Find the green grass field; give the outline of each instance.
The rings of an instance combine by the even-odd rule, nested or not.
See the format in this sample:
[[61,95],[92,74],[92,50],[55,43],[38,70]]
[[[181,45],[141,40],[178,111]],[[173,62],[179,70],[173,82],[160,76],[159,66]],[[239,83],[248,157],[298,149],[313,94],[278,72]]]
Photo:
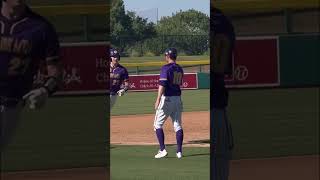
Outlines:
[[[157,95],[156,91],[151,92],[131,92],[122,97],[118,97],[116,103],[111,112],[111,115],[121,115],[144,114],[150,114],[154,113],[154,102]],[[187,90],[182,92],[184,111],[209,111],[209,90]]]
[[[106,96],[91,96],[89,97],[63,97],[53,98],[49,100],[46,108],[40,111],[25,110],[23,114],[21,124],[13,143],[9,147],[7,152],[1,158],[3,171],[77,167],[98,166],[107,165],[108,161],[105,157],[107,157],[108,149],[106,140],[108,136],[108,124],[105,106]],[[230,99],[229,116],[232,123],[235,143],[234,159],[314,154],[319,154],[319,88],[305,88],[301,89],[234,90],[230,92]],[[119,173],[121,168],[128,169],[133,166],[147,168],[147,163],[151,162],[157,147],[151,145],[149,149],[142,147],[131,147],[136,150],[130,152],[130,148],[124,147],[110,149],[113,161],[112,168],[116,170],[115,175],[120,178],[130,177],[129,174]],[[111,115],[155,113],[152,108],[156,92],[139,93],[129,93],[125,96],[119,98]],[[209,90],[188,90],[183,93],[185,111],[205,111],[209,109]],[[142,159],[136,166],[132,160],[125,163],[117,163],[116,159],[131,159],[134,153],[145,155],[146,159]],[[186,164],[193,165],[191,160],[185,157]],[[177,159],[168,159],[167,167],[171,167],[171,160]],[[196,153],[197,149],[190,149],[190,154]],[[200,166],[206,166],[206,160],[203,164],[195,163]],[[205,158],[202,156],[190,156],[194,158]],[[119,154],[120,148],[123,153]]]
[[210,170],[209,167],[210,153],[209,148],[184,148],[184,157],[181,159],[177,159],[175,156],[175,147],[168,147],[168,157],[163,159],[154,159],[154,156],[157,151],[157,147],[151,146],[111,146],[111,179],[114,180],[190,180],[209,179],[209,174]]

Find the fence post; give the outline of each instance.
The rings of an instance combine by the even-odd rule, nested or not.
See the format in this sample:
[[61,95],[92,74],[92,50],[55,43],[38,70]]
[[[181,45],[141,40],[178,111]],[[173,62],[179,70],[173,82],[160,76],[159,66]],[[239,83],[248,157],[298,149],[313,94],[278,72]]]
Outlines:
[[136,73],[138,76],[139,72],[139,66],[136,66]]
[[161,45],[161,51],[163,51],[164,47],[164,34],[162,34],[161,38],[162,36]]
[[292,33],[292,13],[290,9],[284,9],[284,13],[285,23],[286,33],[288,33],[288,34]]
[[89,29],[88,20],[88,15],[86,14],[84,15],[83,16],[83,27],[84,39],[85,41],[89,41],[89,35],[88,37],[89,32],[88,34]]

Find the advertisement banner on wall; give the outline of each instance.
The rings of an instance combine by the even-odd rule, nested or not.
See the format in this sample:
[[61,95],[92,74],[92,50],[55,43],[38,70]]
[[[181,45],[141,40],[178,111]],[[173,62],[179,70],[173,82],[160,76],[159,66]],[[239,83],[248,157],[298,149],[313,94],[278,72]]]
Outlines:
[[280,84],[279,79],[280,75],[279,68],[279,60],[278,37],[256,37],[244,38],[237,38],[235,49],[233,56],[233,75],[225,78],[227,87],[235,88],[250,87],[258,87],[279,86]]
[[[157,90],[158,88],[159,78],[159,74],[147,74],[145,75],[131,75],[130,78],[130,91],[148,91]],[[183,81],[181,87],[183,89],[198,89],[198,82],[197,73],[185,73],[183,79]]]
[[107,43],[85,43],[63,44],[61,48],[61,59],[64,67],[63,72],[63,90],[58,92],[57,94],[79,94],[102,93],[107,93],[107,89],[109,89],[109,82],[108,78],[109,72],[107,68],[109,61],[106,60]]

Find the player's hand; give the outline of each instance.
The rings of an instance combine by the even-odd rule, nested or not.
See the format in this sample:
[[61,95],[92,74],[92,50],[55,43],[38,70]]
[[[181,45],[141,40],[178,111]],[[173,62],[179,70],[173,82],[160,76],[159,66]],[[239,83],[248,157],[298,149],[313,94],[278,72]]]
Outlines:
[[48,93],[47,90],[43,87],[36,89],[30,91],[30,92],[23,96],[23,100],[27,101],[29,104],[29,108],[31,109],[42,108],[45,104],[48,97]]
[[123,96],[125,92],[125,91],[126,90],[122,89],[117,92],[118,96]]
[[157,110],[159,106],[160,102],[160,99],[157,99],[154,105],[155,110]]

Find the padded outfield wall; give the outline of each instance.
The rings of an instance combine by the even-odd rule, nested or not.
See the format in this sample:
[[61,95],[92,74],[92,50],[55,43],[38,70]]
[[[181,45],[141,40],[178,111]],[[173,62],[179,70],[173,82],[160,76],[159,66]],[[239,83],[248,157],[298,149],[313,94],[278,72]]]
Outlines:
[[[263,37],[237,38],[236,47],[233,60],[233,75],[229,77],[226,77],[226,83],[228,87],[233,88],[256,87],[293,87],[316,86],[320,86],[320,74],[319,70],[320,64],[320,34],[307,34],[303,35],[270,36]],[[202,73],[199,76],[199,88],[209,88],[209,76]]]

